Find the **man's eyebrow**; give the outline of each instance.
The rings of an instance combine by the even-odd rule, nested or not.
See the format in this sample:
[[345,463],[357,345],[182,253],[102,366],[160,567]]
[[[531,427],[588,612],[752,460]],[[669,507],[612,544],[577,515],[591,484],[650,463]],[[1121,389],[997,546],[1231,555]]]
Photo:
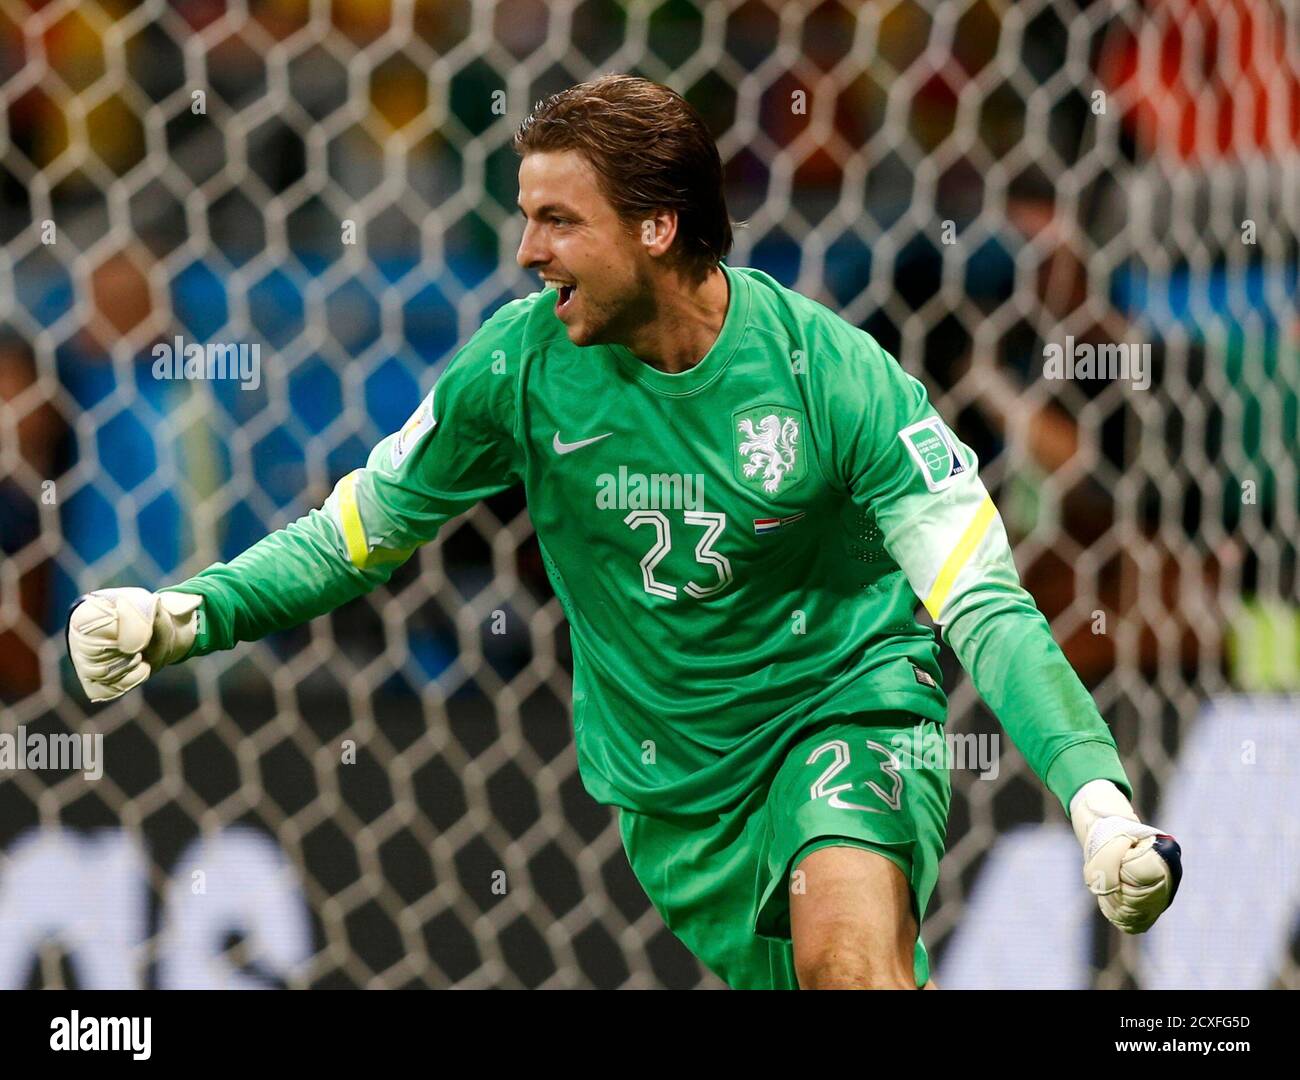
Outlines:
[[[574,212],[562,204],[549,203],[539,207],[536,216],[542,217],[555,212],[568,216],[573,216]],[[520,212],[527,214],[522,204],[517,202],[517,206]]]

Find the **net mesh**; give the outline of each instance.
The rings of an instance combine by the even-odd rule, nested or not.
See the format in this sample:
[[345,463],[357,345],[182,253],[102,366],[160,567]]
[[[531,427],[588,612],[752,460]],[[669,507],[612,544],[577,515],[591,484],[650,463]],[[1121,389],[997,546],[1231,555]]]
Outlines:
[[[1155,807],[1205,697],[1229,689],[1295,689],[1295,658],[1269,648],[1296,595],[1297,267],[1300,25],[1290,4],[1238,0],[820,3],[488,1],[0,2],[0,286],[5,297],[0,355],[0,679],[5,731],[104,732],[105,777],[30,768],[0,777],[0,882],[31,830],[123,830],[143,851],[148,916],[129,955],[140,985],[167,983],[171,889],[187,887],[192,843],[243,829],[272,837],[310,912],[304,953],[269,969],[239,932],[218,945],[227,972],[294,986],[718,986],[663,926],[629,871],[613,815],[582,792],[571,740],[568,634],[518,492],[475,507],[396,573],[390,586],[297,630],[169,670],[91,717],[65,661],[61,625],[70,599],[89,588],[175,583],[307,511],[409,414],[444,362],[500,303],[538,287],[516,267],[514,127],[538,98],[604,71],[634,71],[682,91],[718,138],[738,233],[733,264],[758,266],[869,330],[929,387],[935,405],[976,452],[1013,537],[1022,574],[1113,729],[1142,807]],[[1006,753],[996,781],[956,772],[948,854],[925,929],[941,960],[993,841],[1017,824],[1065,819],[1017,754]],[[155,344],[175,341],[259,344],[258,382],[157,379]],[[1149,381],[1044,377],[1045,347],[1066,342],[1150,345]],[[74,941],[40,935],[30,986],[85,981]],[[970,684],[945,652],[951,731],[997,730]],[[1097,932],[1095,986],[1133,986],[1139,966],[1134,944]],[[1276,984],[1300,988],[1295,954],[1278,958]]]

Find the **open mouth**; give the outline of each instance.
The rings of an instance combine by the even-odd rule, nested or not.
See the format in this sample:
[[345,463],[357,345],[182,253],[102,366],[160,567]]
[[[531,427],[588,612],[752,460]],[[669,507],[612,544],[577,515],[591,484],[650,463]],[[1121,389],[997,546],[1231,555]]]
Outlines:
[[557,314],[566,311],[571,305],[576,293],[577,285],[560,285],[557,289],[557,293],[556,310]]

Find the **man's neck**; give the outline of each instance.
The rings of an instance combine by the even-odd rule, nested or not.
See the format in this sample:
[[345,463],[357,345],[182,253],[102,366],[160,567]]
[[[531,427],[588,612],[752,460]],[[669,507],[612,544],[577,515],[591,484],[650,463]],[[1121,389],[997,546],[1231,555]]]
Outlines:
[[728,280],[721,268],[715,268],[701,284],[692,287],[667,289],[656,295],[652,316],[625,344],[630,351],[650,366],[670,374],[682,373],[700,362],[716,342],[725,320],[730,301]]

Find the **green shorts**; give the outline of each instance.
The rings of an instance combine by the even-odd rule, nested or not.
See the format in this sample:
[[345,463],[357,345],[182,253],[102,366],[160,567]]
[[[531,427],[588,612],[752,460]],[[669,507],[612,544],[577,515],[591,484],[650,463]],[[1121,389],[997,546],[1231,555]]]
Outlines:
[[[944,763],[942,726],[932,721],[896,712],[867,715],[817,728],[795,745],[769,784],[761,785],[738,806],[722,814],[666,819],[621,809],[620,832],[632,869],[666,924],[696,957],[734,989],[797,989],[790,935],[789,889],[791,876],[804,856],[821,847],[846,844],[874,850],[897,864],[910,882],[914,914],[919,927],[936,883],[945,845],[951,783]],[[913,958],[917,987],[929,981],[929,959],[919,935]]]

